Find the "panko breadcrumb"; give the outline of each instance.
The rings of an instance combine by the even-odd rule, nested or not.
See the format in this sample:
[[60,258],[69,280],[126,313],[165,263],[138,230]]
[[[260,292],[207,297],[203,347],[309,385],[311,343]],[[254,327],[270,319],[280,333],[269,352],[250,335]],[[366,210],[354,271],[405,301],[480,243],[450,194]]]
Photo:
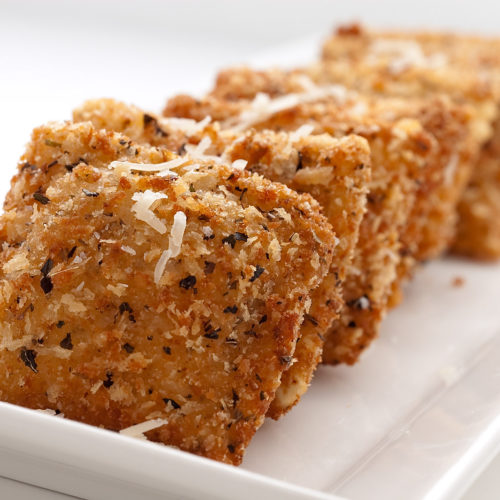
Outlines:
[[[328,363],[354,362],[377,334],[380,323],[389,307],[399,300],[401,282],[412,273],[416,261],[438,255],[448,245],[453,233],[453,217],[457,200],[447,193],[460,191],[470,171],[467,148],[469,116],[466,110],[443,97],[429,101],[421,99],[377,99],[350,91],[338,85],[317,85],[306,71],[285,72],[280,70],[256,71],[246,68],[222,71],[213,92],[201,100],[180,95],[168,101],[164,114],[201,120],[206,114],[219,121],[224,128],[252,127],[256,129],[293,130],[305,125],[313,126],[314,133],[328,133],[338,137],[353,133],[364,136],[370,144],[372,160],[372,180],[369,185],[367,211],[361,225],[359,240],[344,288],[345,305],[338,320],[327,334],[323,360]],[[451,161],[454,169],[446,171]],[[441,191],[446,184],[445,196]]]
[[497,145],[500,141],[500,39],[447,33],[419,32],[383,32],[371,31],[355,25],[341,27],[323,46],[323,63],[316,66],[315,73],[325,81],[339,81],[353,87],[377,94],[411,96],[445,93],[457,102],[470,104],[475,114],[473,133],[477,143],[483,146],[481,154],[475,163],[470,181],[458,205],[458,221],[456,237],[451,250],[456,253],[481,259],[496,259],[500,257],[500,162]]
[[312,196],[300,195],[284,186],[221,163],[187,157],[180,167],[177,155],[166,150],[137,144],[122,134],[96,129],[89,123],[59,123],[37,128],[19,167],[0,222],[0,321],[2,333],[0,340],[0,399],[31,408],[60,411],[68,418],[118,431],[146,422],[155,422],[139,428],[149,439],[236,465],[255,431],[261,424],[278,388],[282,374],[292,362],[302,320],[309,308],[311,293],[329,270],[336,241],[332,230]]
[[[176,118],[164,118],[109,99],[89,101],[75,111],[73,116],[75,121],[89,120],[98,127],[126,132],[135,140],[141,143],[164,145],[174,149],[186,149],[210,139],[206,153],[220,155],[232,162],[245,161],[247,170],[259,173],[272,180],[285,183],[297,191],[310,193],[321,203],[324,213],[334,228],[338,242],[335,251],[330,272],[312,295],[311,309],[305,317],[291,367],[283,374],[281,385],[267,415],[277,418],[294,405],[306,390],[321,356],[324,336],[343,305],[342,287],[358,238],[360,223],[365,211],[367,188],[370,177],[370,153],[366,141],[360,137],[351,136],[335,139],[326,135],[308,135],[312,131],[306,127],[292,133],[265,131],[260,132],[250,131],[241,133],[230,130],[221,131],[218,123],[206,123],[202,126],[194,122],[183,138],[178,134]],[[280,249],[277,243],[272,250],[279,256]],[[151,120],[155,123],[154,129],[149,126]]]

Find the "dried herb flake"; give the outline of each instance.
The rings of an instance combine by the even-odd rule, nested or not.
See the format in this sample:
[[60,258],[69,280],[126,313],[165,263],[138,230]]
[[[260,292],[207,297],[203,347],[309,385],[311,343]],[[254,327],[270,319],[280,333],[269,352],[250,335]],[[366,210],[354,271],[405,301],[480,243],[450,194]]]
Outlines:
[[114,383],[114,381],[112,379],[113,375],[112,372],[107,372],[106,375],[106,380],[103,381],[103,386],[106,388],[110,388]]
[[88,197],[98,197],[99,195],[99,193],[97,192],[90,191],[84,188],[83,187],[82,192]]
[[45,205],[49,203],[50,201],[51,200],[41,193],[37,192],[36,191],[33,195],[33,198],[37,201],[43,205]]
[[51,278],[48,276],[44,276],[40,281],[40,285],[44,293],[47,294],[51,292],[53,288],[53,284]]
[[51,271],[54,265],[52,259],[48,258],[45,262],[40,270],[43,276],[47,276],[50,271]]
[[250,279],[250,280],[248,281],[253,282],[260,277],[265,270],[266,269],[262,267],[258,265],[257,265],[253,275]]
[[221,240],[223,241],[221,242],[229,244],[233,250],[235,246],[237,241],[241,241],[245,242],[248,240],[248,236],[245,234],[240,232],[236,232],[232,234],[231,234]]
[[192,275],[190,275],[185,278],[184,278],[179,282],[179,286],[187,290],[193,287],[196,283],[196,277]]
[[20,358],[27,367],[31,369],[34,373],[38,373],[36,359],[35,361],[37,354],[34,350],[28,349],[27,349],[23,347],[20,354]]
[[59,344],[61,348],[69,350],[72,350],[73,348],[72,340],[71,337],[71,333],[67,333],[66,337],[65,338],[61,340],[60,344]]
[[133,353],[133,352],[135,348],[131,344],[127,343],[126,343],[122,346],[125,351],[130,354]]
[[208,275],[213,273],[216,265],[214,262],[205,261],[205,264],[204,273]]
[[169,402],[170,403],[174,409],[180,409],[181,407],[176,401],[170,398],[163,398],[163,400],[164,402],[167,406]]

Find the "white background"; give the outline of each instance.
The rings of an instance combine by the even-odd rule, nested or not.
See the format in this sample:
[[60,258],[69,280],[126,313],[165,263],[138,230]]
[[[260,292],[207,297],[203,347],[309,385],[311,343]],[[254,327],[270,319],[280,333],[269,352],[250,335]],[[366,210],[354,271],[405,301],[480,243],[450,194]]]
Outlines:
[[[0,139],[3,169],[13,170],[33,127],[49,120],[70,118],[71,109],[87,98],[112,96],[154,111],[160,111],[168,95],[178,91],[193,92],[208,87],[217,68],[256,59],[255,55],[275,46],[306,37],[326,35],[336,23],[360,19],[369,25],[392,27],[451,28],[500,35],[500,4],[494,1],[436,1],[422,0],[418,2],[392,1],[292,1],[288,0],[239,2],[235,0],[216,1],[84,1],[0,1]],[[500,487],[500,461],[498,460],[468,495],[467,500],[497,498]],[[55,499],[64,497],[5,480],[0,482],[0,498]],[[5,193],[6,185],[0,185],[0,197]]]

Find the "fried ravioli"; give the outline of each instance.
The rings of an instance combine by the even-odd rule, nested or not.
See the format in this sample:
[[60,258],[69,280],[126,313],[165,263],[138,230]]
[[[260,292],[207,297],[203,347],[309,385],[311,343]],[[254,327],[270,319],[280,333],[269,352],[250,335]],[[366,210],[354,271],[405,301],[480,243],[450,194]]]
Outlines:
[[[182,122],[175,118],[162,118],[116,101],[104,99],[89,101],[74,112],[74,120],[79,121],[89,120],[96,126],[125,132],[138,142],[166,146],[175,149],[199,143],[208,137],[210,141],[208,152],[223,156],[232,161],[247,160],[247,170],[259,173],[272,180],[285,183],[295,190],[312,194],[321,204],[324,212],[334,229],[339,242],[335,249],[330,273],[313,293],[311,308],[302,326],[292,366],[285,372],[275,398],[267,415],[277,418],[296,404],[309,385],[316,367],[321,358],[324,337],[343,306],[342,285],[351,263],[354,249],[358,239],[360,223],[365,211],[367,187],[370,177],[370,154],[366,141],[360,137],[352,136],[336,139],[323,135],[312,136],[300,133],[277,133],[270,131],[237,133],[229,130],[220,131],[219,124]],[[179,135],[176,128],[180,125],[184,126],[185,136]],[[155,122],[155,127],[148,126],[151,121]]]
[[310,295],[330,268],[336,238],[313,198],[230,165],[206,159],[180,158],[166,149],[136,144],[124,135],[96,129],[89,123],[74,124],[62,123],[36,128],[13,183],[0,224],[2,251],[0,255],[0,318],[2,333],[0,344],[0,399],[34,409],[53,409],[72,419],[118,431],[147,421],[158,426],[146,432],[149,439],[236,465],[273,400],[282,375],[292,361],[302,319],[309,309]]
[[[457,179],[467,175],[466,152],[461,157],[460,142],[467,137],[469,115],[445,98],[435,98],[432,103],[423,100],[377,99],[349,92],[343,87],[328,85],[320,87],[313,83],[306,72],[254,71],[243,68],[220,73],[214,91],[204,99],[196,100],[187,96],[179,96],[170,100],[165,109],[165,115],[202,119],[206,113],[221,121],[223,127],[252,127],[256,129],[292,130],[304,124],[313,126],[316,133],[327,133],[339,137],[352,133],[364,136],[370,144],[372,160],[372,176],[366,214],[362,222],[354,259],[344,286],[345,305],[338,320],[327,334],[323,360],[328,363],[354,363],[376,334],[387,309],[399,300],[401,284],[411,273],[417,261],[428,255],[435,255],[444,249],[452,234],[447,228],[454,225],[446,216],[452,211],[448,200],[442,200],[439,189],[445,181],[446,168],[456,153],[460,151],[456,161]],[[425,239],[427,224],[441,227],[430,249]]]
[[451,250],[456,253],[481,259],[496,259],[500,257],[500,166],[496,146],[500,141],[499,111],[500,107],[500,39],[443,33],[372,32],[355,25],[341,27],[323,46],[323,64],[317,65],[316,74],[321,75],[324,81],[336,81],[377,94],[411,96],[445,93],[458,102],[471,105],[476,115],[474,131],[477,143],[482,146],[481,154],[475,161],[471,179],[458,205],[458,221],[456,237]]

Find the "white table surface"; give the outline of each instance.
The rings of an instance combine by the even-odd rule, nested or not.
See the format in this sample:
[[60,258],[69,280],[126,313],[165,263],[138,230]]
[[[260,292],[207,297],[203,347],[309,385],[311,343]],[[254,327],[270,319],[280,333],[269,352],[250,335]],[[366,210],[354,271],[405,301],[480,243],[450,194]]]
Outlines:
[[[13,169],[33,127],[51,119],[69,119],[71,109],[90,97],[111,96],[131,102],[148,109],[159,111],[168,95],[179,91],[190,92],[210,85],[211,77],[218,68],[247,61],[255,54],[272,46],[319,33],[327,34],[335,23],[359,19],[371,25],[452,28],[499,34],[500,4],[487,0],[451,0],[441,1],[421,0],[418,5],[396,0],[333,2],[326,0],[279,0],[274,2],[255,0],[249,2],[197,0],[156,1],[152,0],[132,1],[93,0],[68,2],[63,0],[27,1],[0,0],[0,113],[0,137],[4,167]],[[73,498],[0,477],[0,498],[7,500],[55,500]],[[491,465],[463,498],[463,500],[487,500],[500,497],[500,456]],[[191,40],[192,32],[202,33],[205,43],[194,46]]]

